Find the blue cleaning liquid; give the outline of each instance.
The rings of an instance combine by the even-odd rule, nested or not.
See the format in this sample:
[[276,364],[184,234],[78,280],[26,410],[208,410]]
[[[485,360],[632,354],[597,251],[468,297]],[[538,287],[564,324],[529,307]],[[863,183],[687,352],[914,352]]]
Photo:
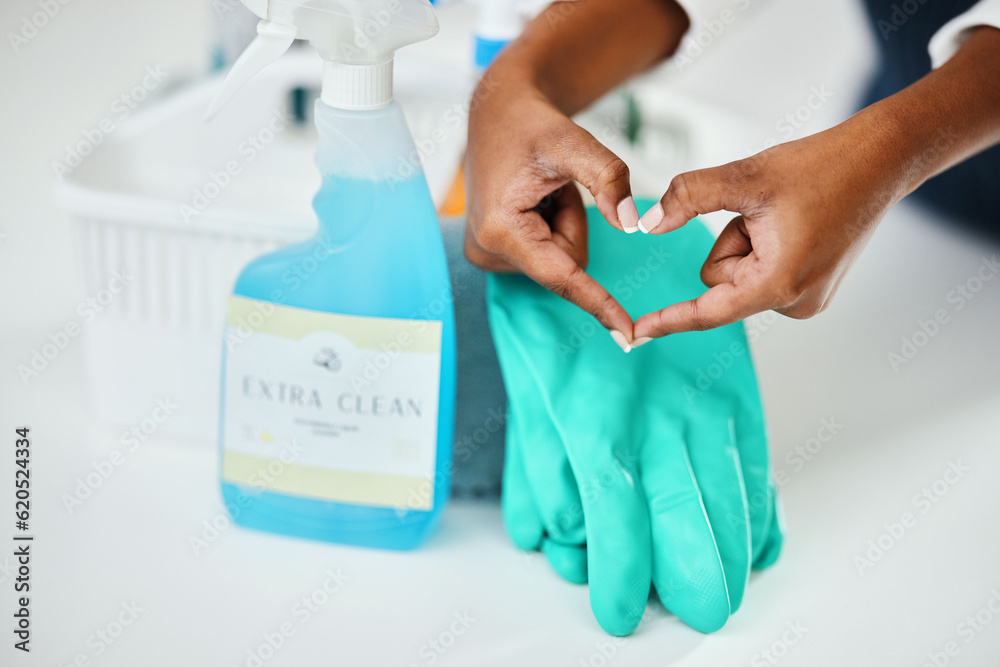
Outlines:
[[[394,104],[373,111],[355,112],[335,110],[318,101],[316,110],[321,143],[316,162],[323,174],[322,186],[312,202],[320,224],[316,237],[254,259],[239,275],[233,292],[237,296],[323,313],[367,317],[440,322],[440,374],[432,503],[429,509],[377,506],[329,500],[302,494],[222,481],[222,495],[235,523],[266,531],[333,542],[393,549],[411,549],[424,541],[437,525],[449,492],[455,395],[455,333],[450,280],[438,221],[422,171],[409,158],[416,153],[398,107]],[[221,455],[225,456],[225,386],[220,427]]]

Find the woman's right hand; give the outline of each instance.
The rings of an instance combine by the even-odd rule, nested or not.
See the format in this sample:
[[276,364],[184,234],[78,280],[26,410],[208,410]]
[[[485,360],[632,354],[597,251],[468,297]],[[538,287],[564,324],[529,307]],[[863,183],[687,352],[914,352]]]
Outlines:
[[527,26],[522,36],[506,47],[486,72],[471,101],[466,162],[467,208],[466,255],[472,263],[488,271],[519,271],[595,316],[625,350],[632,339],[633,324],[629,315],[607,291],[587,275],[587,224],[583,202],[576,182],[589,190],[606,220],[616,228],[630,232],[637,231],[638,216],[630,190],[628,170],[624,162],[569,118],[632,76],[662,61],[676,48],[690,22],[675,0],[590,0],[586,2],[553,2]]
[[485,270],[496,272],[519,271],[594,315],[609,330],[620,332],[625,340],[631,342],[633,321],[620,304],[585,272],[588,258],[586,213],[577,182],[589,190],[608,223],[625,233],[638,231],[638,215],[630,190],[628,169],[623,161],[548,101],[541,92],[527,85],[498,83],[488,74],[475,93],[470,119],[466,166],[467,218],[465,253],[470,262]]

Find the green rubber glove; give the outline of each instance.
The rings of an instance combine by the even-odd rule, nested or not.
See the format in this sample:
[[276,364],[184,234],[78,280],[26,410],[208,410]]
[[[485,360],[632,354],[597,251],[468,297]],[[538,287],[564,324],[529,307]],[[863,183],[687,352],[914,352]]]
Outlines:
[[[570,582],[589,581],[592,609],[600,625],[611,634],[627,635],[640,623],[652,581],[664,606],[694,628],[708,633],[720,628],[741,603],[751,567],[770,566],[781,552],[782,532],[769,465],[764,419],[752,364],[742,325],[661,338],[625,355],[592,317],[522,276],[491,275],[487,294],[490,322],[508,394],[507,453],[504,472],[503,511],[508,532],[519,549],[543,551],[554,568]],[[596,209],[590,209],[590,274],[609,290],[635,318],[666,303],[695,297],[705,289],[698,279],[700,266],[712,245],[712,237],[698,221],[664,236],[626,235],[608,226]]]

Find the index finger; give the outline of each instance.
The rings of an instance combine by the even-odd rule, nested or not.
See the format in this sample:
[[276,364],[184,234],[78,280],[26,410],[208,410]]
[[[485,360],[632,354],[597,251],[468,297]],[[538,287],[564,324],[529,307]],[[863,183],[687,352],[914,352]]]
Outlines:
[[[548,223],[552,241],[566,252],[580,267],[586,267],[588,259],[588,230],[586,212],[580,192],[573,183],[568,183],[544,198],[540,204],[530,211],[526,211],[521,215],[537,215]],[[471,216],[467,218],[465,229],[464,250],[467,259],[473,264],[486,271],[498,273],[518,272],[518,269],[503,256],[486,250],[477,241],[471,222]],[[525,227],[530,228],[533,224],[529,221]]]
[[670,334],[691,331],[701,331],[735,323],[751,315],[770,309],[771,305],[759,294],[731,283],[722,283],[711,288],[695,299],[674,304],[661,310],[644,315],[635,322],[634,333],[635,338],[664,336]]
[[750,170],[747,159],[715,167],[697,170],[679,174],[673,178],[660,202],[649,209],[639,221],[638,226],[645,233],[661,234],[678,229],[696,216],[722,210],[741,212],[747,202],[741,187],[748,181]]
[[632,319],[614,297],[571,258],[567,252],[550,239],[526,240],[518,244],[509,254],[510,261],[526,275],[539,284],[591,314],[608,330],[619,332],[630,343],[632,339],[633,329]]

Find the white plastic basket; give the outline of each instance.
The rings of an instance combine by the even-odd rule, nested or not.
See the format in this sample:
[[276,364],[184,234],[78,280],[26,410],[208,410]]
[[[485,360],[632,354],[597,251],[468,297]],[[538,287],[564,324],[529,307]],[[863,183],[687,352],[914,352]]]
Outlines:
[[[137,425],[149,418],[160,399],[180,406],[157,428],[198,441],[214,442],[216,437],[222,336],[226,300],[239,270],[254,256],[310,235],[316,225],[310,204],[320,178],[314,167],[315,131],[310,123],[279,130],[264,144],[276,113],[286,109],[292,88],[313,85],[320,80],[321,62],[309,53],[290,54],[249,83],[210,126],[203,122],[204,112],[220,81],[207,80],[153,103],[126,120],[56,186],[57,200],[72,217],[83,289],[88,297],[100,293],[118,272],[128,284],[83,330],[92,404],[98,415],[112,424]],[[446,113],[467,101],[471,77],[437,64],[431,67],[397,62],[397,90],[415,137],[430,136]],[[449,127],[444,142],[436,141],[433,153],[421,156],[435,200],[440,203],[453,179],[464,143],[465,128]],[[223,171],[229,161],[236,161],[242,170],[223,187],[210,188],[211,173]],[[185,216],[181,205],[193,206],[196,189],[218,194],[202,212]],[[261,150],[243,150],[249,137],[256,137]]]

